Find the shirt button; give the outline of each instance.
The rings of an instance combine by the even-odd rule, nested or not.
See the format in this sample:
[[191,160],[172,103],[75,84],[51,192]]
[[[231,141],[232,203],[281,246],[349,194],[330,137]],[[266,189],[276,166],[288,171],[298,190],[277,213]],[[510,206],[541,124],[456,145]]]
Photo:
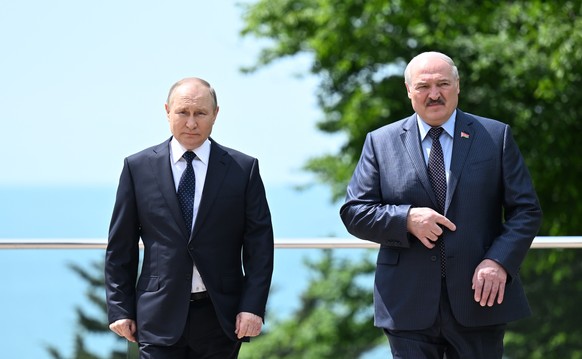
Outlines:
[[435,256],[431,256],[430,259],[431,261],[435,262],[437,259],[437,257]]

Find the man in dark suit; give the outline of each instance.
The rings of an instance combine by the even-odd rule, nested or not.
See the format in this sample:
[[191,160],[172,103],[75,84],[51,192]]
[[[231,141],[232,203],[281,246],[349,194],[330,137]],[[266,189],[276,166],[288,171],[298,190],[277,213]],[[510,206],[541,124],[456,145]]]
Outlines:
[[[187,77],[171,87],[165,107],[172,135],[169,140],[126,158],[121,175],[111,222],[106,256],[105,271],[108,311],[111,330],[130,341],[138,341],[141,359],[237,358],[242,341],[258,335],[261,331],[273,268],[273,233],[270,214],[257,160],[240,152],[221,146],[209,137],[219,110],[215,91],[205,80]],[[138,279],[139,245],[140,237],[143,243],[143,263]]]
[[379,243],[374,291],[375,325],[385,330],[394,358],[420,359],[425,358],[502,359],[505,323],[531,315],[519,276],[519,268],[540,226],[541,210],[527,169],[507,124],[462,112],[457,106],[460,89],[458,71],[453,61],[443,53],[427,52],[412,59],[405,71],[405,84],[415,113],[409,117],[368,133],[361,156],[347,190],[347,198],[339,213],[348,231],[359,238]]

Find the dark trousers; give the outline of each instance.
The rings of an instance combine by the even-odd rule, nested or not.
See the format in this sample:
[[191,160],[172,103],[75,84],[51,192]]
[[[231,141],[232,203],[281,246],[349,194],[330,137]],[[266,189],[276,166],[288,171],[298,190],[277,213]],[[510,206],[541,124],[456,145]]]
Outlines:
[[194,301],[190,303],[189,315],[184,332],[180,340],[175,344],[171,346],[139,345],[140,359],[236,359],[242,342],[236,342],[227,337],[220,325],[216,316],[214,308],[209,298],[200,300]]
[[428,329],[415,331],[407,331],[383,330],[388,338],[394,359],[502,359],[503,353],[503,340],[506,324],[482,327],[464,327],[457,322],[452,313],[444,281],[436,323]]

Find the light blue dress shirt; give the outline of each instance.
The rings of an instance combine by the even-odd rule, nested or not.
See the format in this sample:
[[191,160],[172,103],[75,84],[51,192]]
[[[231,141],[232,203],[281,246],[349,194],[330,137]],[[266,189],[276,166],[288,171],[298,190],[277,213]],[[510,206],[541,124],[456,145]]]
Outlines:
[[[443,152],[447,183],[448,184],[450,176],[450,168],[452,153],[454,131],[455,127],[456,109],[447,121],[441,126],[444,130],[439,138]],[[422,150],[425,159],[425,163],[428,167],[428,163],[430,152],[432,145],[432,140],[430,136],[428,136],[428,131],[430,130],[431,126],[424,122],[421,117],[417,115],[417,120],[421,141]]]

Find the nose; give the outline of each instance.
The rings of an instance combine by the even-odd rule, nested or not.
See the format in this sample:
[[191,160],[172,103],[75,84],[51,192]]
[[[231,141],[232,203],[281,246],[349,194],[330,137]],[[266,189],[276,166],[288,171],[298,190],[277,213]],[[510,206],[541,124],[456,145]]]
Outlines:
[[433,100],[438,100],[436,99],[440,98],[440,92],[437,86],[433,86],[430,88],[429,97],[429,98]]
[[195,121],[194,117],[190,117],[187,119],[186,126],[187,128],[192,129],[196,128],[197,126],[196,119]]

